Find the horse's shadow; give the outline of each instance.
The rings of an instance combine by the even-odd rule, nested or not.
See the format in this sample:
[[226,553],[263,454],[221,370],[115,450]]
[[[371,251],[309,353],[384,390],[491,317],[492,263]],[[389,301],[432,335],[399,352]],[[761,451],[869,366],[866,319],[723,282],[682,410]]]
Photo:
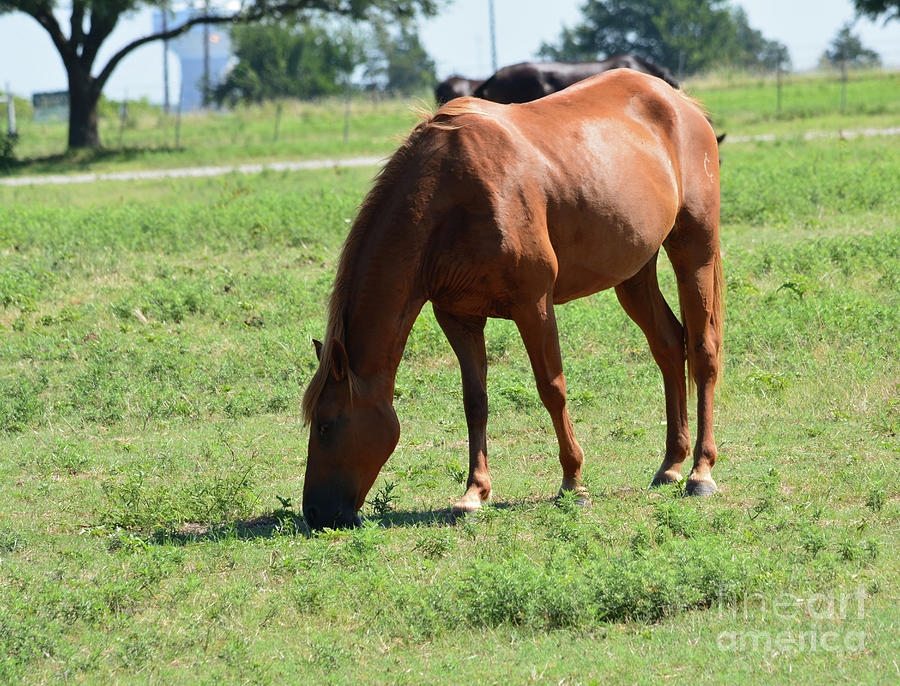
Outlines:
[[[210,526],[195,524],[186,525],[177,529],[157,532],[145,539],[145,543],[160,545],[187,545],[231,539],[245,540],[272,539],[283,536],[293,536],[311,539],[320,534],[310,529],[301,514],[285,510],[247,520],[237,520]],[[363,517],[364,526],[370,522],[384,528],[409,528],[454,525],[470,516],[478,516],[476,512],[468,515],[456,513],[449,508],[425,510],[394,510],[378,515],[373,514]],[[525,502],[506,501],[492,503],[485,511],[491,510],[510,511],[533,505],[533,501]]]
[[[478,516],[478,513],[454,513],[451,508],[432,510],[397,510],[388,512],[380,516],[374,515],[364,518],[364,522],[371,520],[386,528],[428,526],[443,526],[456,524],[471,516]],[[524,502],[502,501],[492,503],[479,512],[496,511],[507,511],[519,509],[529,504]]]

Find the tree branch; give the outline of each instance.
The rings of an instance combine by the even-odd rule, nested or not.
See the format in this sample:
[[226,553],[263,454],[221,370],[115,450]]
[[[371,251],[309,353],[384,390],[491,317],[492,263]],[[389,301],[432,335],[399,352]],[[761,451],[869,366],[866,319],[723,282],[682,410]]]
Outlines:
[[96,6],[91,10],[91,24],[89,32],[85,37],[80,59],[84,67],[89,73],[100,47],[113,30],[124,9],[118,8],[106,8],[111,11],[105,12],[98,10]]
[[226,14],[199,15],[191,18],[180,25],[166,31],[162,31],[138,38],[123,47],[113,55],[95,79],[94,88],[99,92],[121,60],[134,50],[148,43],[159,40],[168,40],[184,33],[194,26],[205,24],[246,23],[256,22],[268,17],[293,13],[303,10],[318,10],[340,14],[355,16],[359,14],[360,10],[357,3],[344,0],[295,0],[291,2],[281,2],[275,3],[259,2],[237,12]]
[[34,18],[48,33],[68,69],[68,61],[72,60],[76,54],[73,45],[64,35],[52,11],[52,4],[46,1],[38,4],[32,8],[23,10]]
[[71,31],[70,40],[76,51],[79,44],[80,45],[84,38],[83,24],[85,13],[85,7],[84,0],[73,0],[72,7],[72,12],[70,20]]

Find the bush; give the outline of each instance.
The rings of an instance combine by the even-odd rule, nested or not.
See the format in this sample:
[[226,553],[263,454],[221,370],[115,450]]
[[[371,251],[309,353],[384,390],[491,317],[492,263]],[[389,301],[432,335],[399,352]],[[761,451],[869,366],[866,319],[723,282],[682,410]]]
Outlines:
[[10,168],[15,160],[14,150],[18,140],[18,136],[16,135],[8,133],[1,137],[0,138],[0,168],[5,170]]

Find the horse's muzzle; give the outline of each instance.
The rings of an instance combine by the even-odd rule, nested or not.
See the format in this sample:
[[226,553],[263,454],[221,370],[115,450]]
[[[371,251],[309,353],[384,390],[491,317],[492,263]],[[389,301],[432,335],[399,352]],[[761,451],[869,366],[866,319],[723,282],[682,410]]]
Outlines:
[[303,509],[304,518],[311,529],[316,530],[327,528],[338,529],[353,528],[361,526],[362,522],[360,517],[352,507],[331,509],[332,508],[323,508],[313,504],[304,504]]

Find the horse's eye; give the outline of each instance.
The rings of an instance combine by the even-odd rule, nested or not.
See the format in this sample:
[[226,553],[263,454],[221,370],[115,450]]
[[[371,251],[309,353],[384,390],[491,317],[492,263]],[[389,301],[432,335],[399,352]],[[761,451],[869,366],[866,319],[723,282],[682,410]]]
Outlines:
[[324,438],[328,435],[330,428],[330,423],[323,423],[318,426],[318,434],[320,438]]

